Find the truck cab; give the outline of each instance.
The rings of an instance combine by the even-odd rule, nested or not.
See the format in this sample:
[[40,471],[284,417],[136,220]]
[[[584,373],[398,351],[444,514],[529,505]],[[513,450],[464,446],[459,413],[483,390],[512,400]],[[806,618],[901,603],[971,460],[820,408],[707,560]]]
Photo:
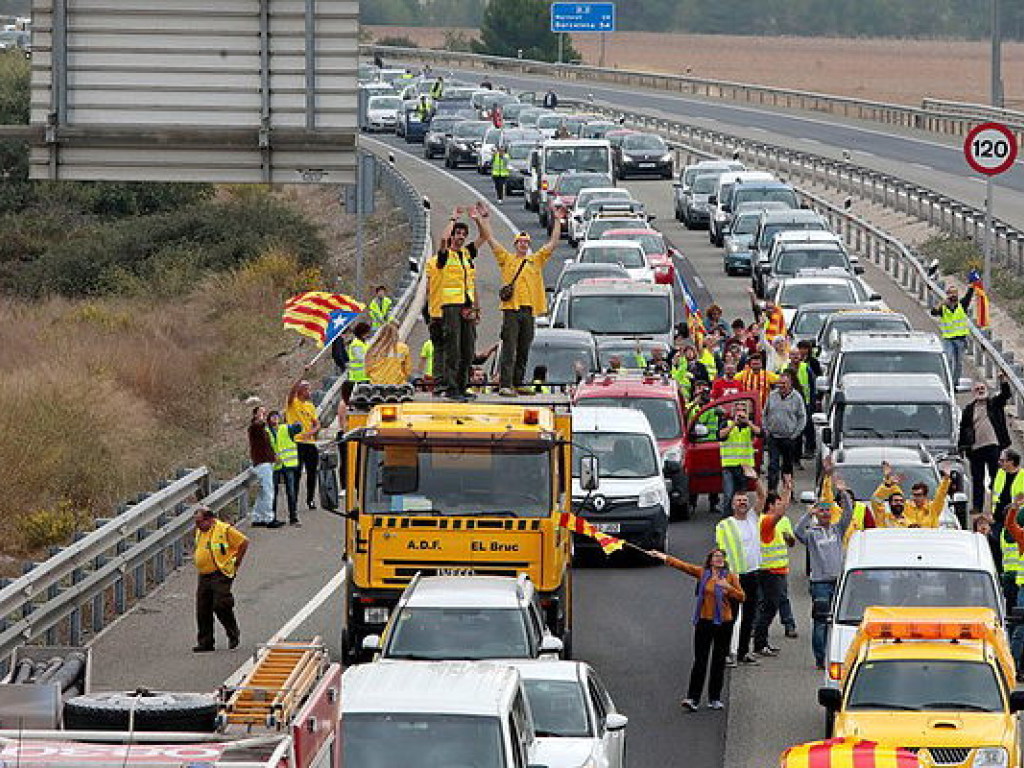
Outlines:
[[571,625],[571,534],[558,524],[560,512],[568,512],[571,497],[570,446],[572,427],[566,397],[534,396],[532,404],[516,405],[484,397],[472,403],[411,402],[377,405],[365,413],[350,413],[343,450],[347,451],[346,474],[346,622],[342,637],[347,658],[354,659],[366,635],[380,634],[405,587],[415,575],[527,575],[537,588],[547,624],[561,638]]
[[1021,764],[1017,714],[1024,706],[1024,691],[1014,691],[1015,667],[1005,632],[991,608],[948,609],[868,607],[847,655],[840,687],[819,689],[819,701],[829,711],[835,711],[834,736],[865,738],[887,747],[902,747],[916,753],[922,765],[963,766],[1000,766],[1016,768]]

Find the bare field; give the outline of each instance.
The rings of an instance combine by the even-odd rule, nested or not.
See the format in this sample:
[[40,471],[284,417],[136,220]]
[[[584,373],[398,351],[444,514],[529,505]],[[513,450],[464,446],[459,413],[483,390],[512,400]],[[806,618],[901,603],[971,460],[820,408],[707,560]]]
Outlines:
[[[912,105],[928,97],[983,103],[988,100],[990,47],[987,42],[923,40],[722,36],[634,32],[624,32],[607,35],[605,59],[606,66],[768,85]],[[1007,106],[1024,107],[1024,43],[1003,43],[1003,75]],[[364,27],[376,40],[384,36],[407,36],[423,47],[442,47],[447,30],[473,37],[477,31],[405,27]],[[597,64],[601,53],[598,35],[572,35],[573,42],[588,64]]]

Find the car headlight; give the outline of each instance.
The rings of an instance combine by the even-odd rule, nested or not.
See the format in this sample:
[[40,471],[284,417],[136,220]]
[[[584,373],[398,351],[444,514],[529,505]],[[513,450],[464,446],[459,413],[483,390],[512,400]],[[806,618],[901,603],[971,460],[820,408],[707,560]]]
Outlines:
[[469,145],[467,143],[461,142],[456,142],[456,144],[455,145],[457,149],[464,150],[464,151],[469,149]]
[[662,156],[661,161],[662,162],[670,162],[673,160],[673,156],[671,152],[669,152]]
[[662,455],[662,461],[672,461],[681,462],[682,458],[682,452],[680,448],[677,447],[666,450]]
[[386,607],[368,607],[364,609],[364,621],[368,624],[384,624],[387,622],[389,615],[389,609]]
[[986,747],[976,749],[972,764],[976,768],[1004,768],[1008,763],[1008,751],[1003,747]]
[[661,494],[659,488],[649,488],[639,493],[638,504],[639,507],[649,507],[659,505],[661,502]]
[[634,158],[632,156],[627,154],[622,154],[621,158],[623,162],[632,162]]

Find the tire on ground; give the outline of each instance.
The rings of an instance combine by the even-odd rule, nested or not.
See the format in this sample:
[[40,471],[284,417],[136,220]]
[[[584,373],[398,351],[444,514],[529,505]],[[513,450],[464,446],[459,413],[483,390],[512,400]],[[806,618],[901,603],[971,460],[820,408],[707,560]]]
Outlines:
[[215,732],[218,707],[217,698],[208,694],[138,690],[127,692],[100,692],[74,697],[64,703],[64,725],[67,730],[128,730],[131,713],[134,709],[134,729],[140,731],[170,731]]

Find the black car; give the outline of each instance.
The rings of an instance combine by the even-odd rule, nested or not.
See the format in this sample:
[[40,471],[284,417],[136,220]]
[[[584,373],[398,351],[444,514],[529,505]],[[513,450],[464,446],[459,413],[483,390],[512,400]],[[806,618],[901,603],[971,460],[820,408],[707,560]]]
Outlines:
[[668,179],[673,178],[673,154],[662,138],[656,134],[642,133],[632,133],[624,136],[614,152],[615,171],[619,179],[625,179],[629,174],[642,175],[646,174],[655,175]]
[[445,154],[446,138],[458,123],[464,122],[464,118],[449,116],[441,116],[435,114],[424,137],[424,157],[428,159]]
[[475,121],[467,120],[457,124],[446,138],[445,155],[445,166],[449,168],[455,168],[462,164],[469,164],[476,165],[482,140],[487,130],[493,127],[491,121]]

